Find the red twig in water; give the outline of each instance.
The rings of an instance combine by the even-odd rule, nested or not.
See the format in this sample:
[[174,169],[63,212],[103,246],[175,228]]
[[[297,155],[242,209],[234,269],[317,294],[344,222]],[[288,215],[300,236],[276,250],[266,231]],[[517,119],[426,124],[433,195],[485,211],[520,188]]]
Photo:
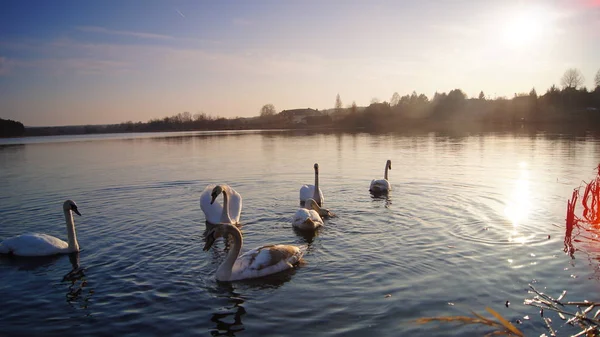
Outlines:
[[581,186],[573,190],[572,198],[568,200],[567,205],[566,223],[565,244],[565,252],[566,252],[573,256],[574,250],[571,240],[573,228],[583,223],[595,225],[600,224],[600,163],[597,168],[597,177],[589,183],[583,183],[586,185],[581,202],[583,209],[583,218],[579,218],[575,213],[575,210]]

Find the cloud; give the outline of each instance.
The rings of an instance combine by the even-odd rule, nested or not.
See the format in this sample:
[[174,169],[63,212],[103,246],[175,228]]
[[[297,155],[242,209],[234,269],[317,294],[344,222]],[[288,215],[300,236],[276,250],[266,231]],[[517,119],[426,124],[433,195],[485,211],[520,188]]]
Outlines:
[[95,33],[115,35],[128,36],[144,39],[172,40],[175,40],[175,37],[167,35],[158,34],[141,32],[131,31],[112,30],[103,27],[93,26],[77,26],[76,29],[83,32]]

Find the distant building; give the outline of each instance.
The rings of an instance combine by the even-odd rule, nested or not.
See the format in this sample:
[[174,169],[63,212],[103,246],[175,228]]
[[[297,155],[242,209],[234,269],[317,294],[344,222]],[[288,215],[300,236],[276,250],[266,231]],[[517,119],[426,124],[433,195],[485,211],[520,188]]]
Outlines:
[[317,110],[309,108],[304,109],[300,109],[284,110],[279,113],[279,116],[283,117],[289,122],[295,124],[307,124],[310,118],[308,117],[322,116],[322,113]]

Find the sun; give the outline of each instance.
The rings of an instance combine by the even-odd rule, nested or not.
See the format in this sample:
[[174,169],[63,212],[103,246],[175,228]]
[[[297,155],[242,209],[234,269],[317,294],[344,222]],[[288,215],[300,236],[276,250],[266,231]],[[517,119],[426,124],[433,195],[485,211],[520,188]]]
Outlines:
[[528,46],[538,41],[542,36],[547,20],[546,12],[539,8],[520,8],[504,18],[501,23],[501,36],[505,44],[510,47],[517,48]]

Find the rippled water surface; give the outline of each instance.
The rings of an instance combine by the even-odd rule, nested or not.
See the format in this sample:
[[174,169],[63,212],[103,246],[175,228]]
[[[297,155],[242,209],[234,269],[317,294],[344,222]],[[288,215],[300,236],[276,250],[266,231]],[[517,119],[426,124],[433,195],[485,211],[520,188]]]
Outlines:
[[[547,332],[536,309],[523,305],[530,282],[555,297],[566,289],[571,300],[588,299],[598,291],[598,262],[591,254],[576,252],[573,259],[563,253],[564,220],[567,199],[582,180],[591,180],[600,157],[600,141],[590,136],[490,134],[462,135],[426,134],[414,136],[295,132],[189,133],[56,137],[3,140],[0,146],[0,239],[28,232],[42,232],[66,239],[62,202],[70,198],[78,203],[82,216],[75,219],[81,251],[78,255],[28,259],[0,258],[0,335],[223,335],[415,336],[483,335],[491,330],[484,326],[418,325],[413,321],[420,317],[469,314],[470,309],[482,313],[488,305],[512,321],[523,320],[519,328],[531,336]],[[268,243],[310,244],[303,264],[294,270],[251,282],[217,283],[213,273],[226,254],[224,243],[220,238],[209,252],[203,252],[205,224],[198,196],[206,185],[221,182],[230,184],[245,198],[242,213],[244,250]],[[313,163],[320,164],[320,182],[325,198],[325,206],[336,213],[314,237],[298,234],[291,228],[291,218],[297,208],[300,185],[313,182]],[[390,175],[393,190],[388,198],[374,198],[367,192],[371,178],[382,178],[386,159],[393,160]],[[63,278],[77,265],[86,269],[81,274]]]

